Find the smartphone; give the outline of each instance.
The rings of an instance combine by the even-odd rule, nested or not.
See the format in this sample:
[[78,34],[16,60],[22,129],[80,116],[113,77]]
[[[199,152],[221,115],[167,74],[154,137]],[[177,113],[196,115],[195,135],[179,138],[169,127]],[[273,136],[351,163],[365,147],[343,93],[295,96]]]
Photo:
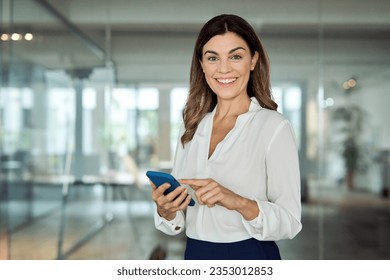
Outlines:
[[[164,196],[171,192],[179,186],[180,186],[180,183],[170,174],[162,172],[156,171],[147,171],[146,173],[147,177],[151,180],[156,187],[158,187],[163,184],[165,183],[169,183],[171,185],[169,189],[168,189],[164,192]],[[195,206],[195,202],[192,198],[188,206]]]

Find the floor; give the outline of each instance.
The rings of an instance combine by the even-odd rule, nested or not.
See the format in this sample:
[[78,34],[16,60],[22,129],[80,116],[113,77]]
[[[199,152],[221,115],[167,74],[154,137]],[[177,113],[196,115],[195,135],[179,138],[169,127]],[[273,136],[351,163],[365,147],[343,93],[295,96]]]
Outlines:
[[[126,189],[126,198],[117,190],[108,189],[108,200],[104,199],[105,187],[97,185],[92,187],[79,187],[74,189],[68,199],[66,209],[62,212],[60,196],[54,201],[52,192],[58,195],[58,190],[36,186],[33,195],[36,199],[28,207],[22,202],[14,201],[8,205],[9,221],[13,227],[10,240],[10,259],[17,259],[89,259],[93,260],[138,259],[161,258],[172,259],[182,259],[184,250],[185,236],[167,236],[156,230],[153,223],[153,207],[148,189]],[[294,240],[277,241],[283,259],[390,259],[390,198],[382,198],[375,194],[356,191],[349,191],[335,187],[329,187],[316,192],[311,192],[311,197],[303,206],[302,218],[303,229]],[[82,237],[88,234],[90,228],[100,226],[100,230],[90,236],[86,241],[75,246]],[[27,220],[18,211],[25,214],[27,209],[32,215],[29,222],[21,223],[17,220]],[[63,242],[59,244],[61,229],[63,234]],[[163,251],[152,252],[160,245]],[[108,220],[104,225],[101,220]],[[60,246],[62,254],[58,255]]]

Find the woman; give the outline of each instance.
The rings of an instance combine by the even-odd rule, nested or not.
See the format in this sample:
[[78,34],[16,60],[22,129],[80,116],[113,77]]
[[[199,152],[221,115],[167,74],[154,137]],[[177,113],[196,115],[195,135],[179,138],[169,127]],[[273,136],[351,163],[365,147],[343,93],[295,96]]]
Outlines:
[[[277,104],[272,100],[268,57],[255,31],[244,19],[234,15],[220,15],[207,22],[201,30],[197,39],[192,60],[190,82],[190,93],[183,113],[184,125],[181,130],[181,140],[177,148],[172,175],[181,179],[180,184],[191,186],[190,190],[182,186],[166,196],[162,193],[170,186],[166,183],[158,188],[153,186],[152,196],[157,206],[155,217],[155,224],[158,229],[170,235],[178,234],[186,228],[187,239],[185,259],[281,259],[279,251],[275,241],[294,237],[301,229],[300,178],[297,150],[291,125],[283,116],[276,112]],[[187,207],[191,198],[195,198],[196,204],[192,207]]]

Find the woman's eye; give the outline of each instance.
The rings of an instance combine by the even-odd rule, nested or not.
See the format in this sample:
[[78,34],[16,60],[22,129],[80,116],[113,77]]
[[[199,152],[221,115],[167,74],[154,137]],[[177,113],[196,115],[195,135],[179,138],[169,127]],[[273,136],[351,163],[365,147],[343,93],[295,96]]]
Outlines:
[[214,56],[211,56],[207,58],[208,61],[213,62],[218,60],[218,58]]
[[234,55],[230,58],[233,60],[238,60],[242,58],[242,56],[240,55]]

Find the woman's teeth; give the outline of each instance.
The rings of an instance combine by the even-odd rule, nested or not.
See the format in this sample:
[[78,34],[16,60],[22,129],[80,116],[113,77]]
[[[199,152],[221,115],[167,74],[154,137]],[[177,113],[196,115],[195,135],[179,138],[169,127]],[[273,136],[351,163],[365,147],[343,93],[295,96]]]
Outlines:
[[217,79],[218,82],[225,84],[231,83],[235,81],[236,79],[237,78],[234,78],[230,79]]

